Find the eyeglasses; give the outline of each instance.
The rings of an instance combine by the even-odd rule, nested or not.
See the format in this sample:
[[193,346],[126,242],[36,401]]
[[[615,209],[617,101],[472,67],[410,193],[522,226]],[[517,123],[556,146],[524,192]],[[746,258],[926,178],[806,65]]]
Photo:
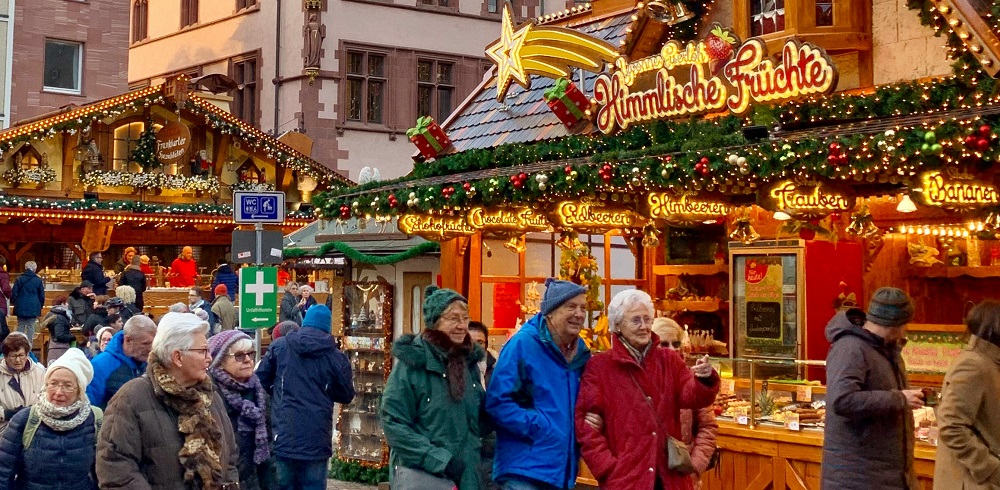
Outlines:
[[205,348],[193,348],[185,350],[188,352],[197,352],[199,353],[203,356],[207,355],[209,349],[207,347]]
[[239,352],[227,354],[234,358],[238,362],[244,362],[248,360],[253,360],[256,354],[252,351],[245,352]]
[[456,316],[440,317],[440,321],[442,321],[454,324],[467,323],[471,321],[471,317],[467,316]]
[[680,349],[682,345],[682,341],[676,341],[672,342],[668,341],[661,341],[660,344],[663,347],[676,349]]
[[77,390],[77,386],[67,383],[50,383],[46,385],[46,388],[56,392],[67,393],[71,393]]
[[22,360],[28,358],[27,354],[12,354],[7,356],[9,359],[14,360]]
[[635,327],[639,327],[643,325],[652,325],[653,321],[653,318],[649,316],[637,316],[631,318],[627,320],[631,326]]

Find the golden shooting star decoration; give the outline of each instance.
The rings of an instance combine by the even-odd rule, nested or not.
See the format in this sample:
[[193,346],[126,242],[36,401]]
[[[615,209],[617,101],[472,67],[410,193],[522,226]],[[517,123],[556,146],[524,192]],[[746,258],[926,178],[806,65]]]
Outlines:
[[503,102],[513,80],[526,89],[530,88],[530,74],[556,79],[570,76],[572,66],[598,72],[602,71],[605,63],[612,63],[618,56],[617,50],[609,43],[568,28],[547,26],[537,26],[530,20],[515,30],[509,1],[503,10],[501,38],[486,48],[485,54],[494,61],[497,67],[497,100]]

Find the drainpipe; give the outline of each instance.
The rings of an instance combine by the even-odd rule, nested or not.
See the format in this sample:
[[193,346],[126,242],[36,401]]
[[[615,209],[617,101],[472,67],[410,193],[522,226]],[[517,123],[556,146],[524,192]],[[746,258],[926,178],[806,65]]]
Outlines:
[[278,136],[279,120],[279,93],[281,85],[280,73],[281,45],[281,13],[283,0],[275,1],[277,9],[276,16],[275,41],[275,48],[274,63],[275,69],[273,83],[274,87],[273,134],[276,138]]

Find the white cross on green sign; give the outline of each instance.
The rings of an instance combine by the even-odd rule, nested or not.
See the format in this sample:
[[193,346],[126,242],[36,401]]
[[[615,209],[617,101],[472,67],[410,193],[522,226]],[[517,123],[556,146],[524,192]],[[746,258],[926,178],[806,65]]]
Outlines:
[[240,294],[239,298],[240,328],[269,328],[277,322],[278,313],[277,267],[264,267],[248,266],[240,269]]

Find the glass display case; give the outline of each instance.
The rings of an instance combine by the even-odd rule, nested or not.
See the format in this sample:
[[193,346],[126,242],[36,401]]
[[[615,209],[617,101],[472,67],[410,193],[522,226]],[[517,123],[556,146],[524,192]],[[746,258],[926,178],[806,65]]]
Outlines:
[[390,284],[382,282],[347,282],[344,286],[344,299],[343,303],[345,326],[342,339],[343,350],[351,362],[353,378],[356,395],[352,403],[341,407],[338,429],[340,434],[339,449],[340,458],[384,465],[389,460],[379,408],[386,380],[389,374],[392,359],[391,346],[393,327],[393,289]]

